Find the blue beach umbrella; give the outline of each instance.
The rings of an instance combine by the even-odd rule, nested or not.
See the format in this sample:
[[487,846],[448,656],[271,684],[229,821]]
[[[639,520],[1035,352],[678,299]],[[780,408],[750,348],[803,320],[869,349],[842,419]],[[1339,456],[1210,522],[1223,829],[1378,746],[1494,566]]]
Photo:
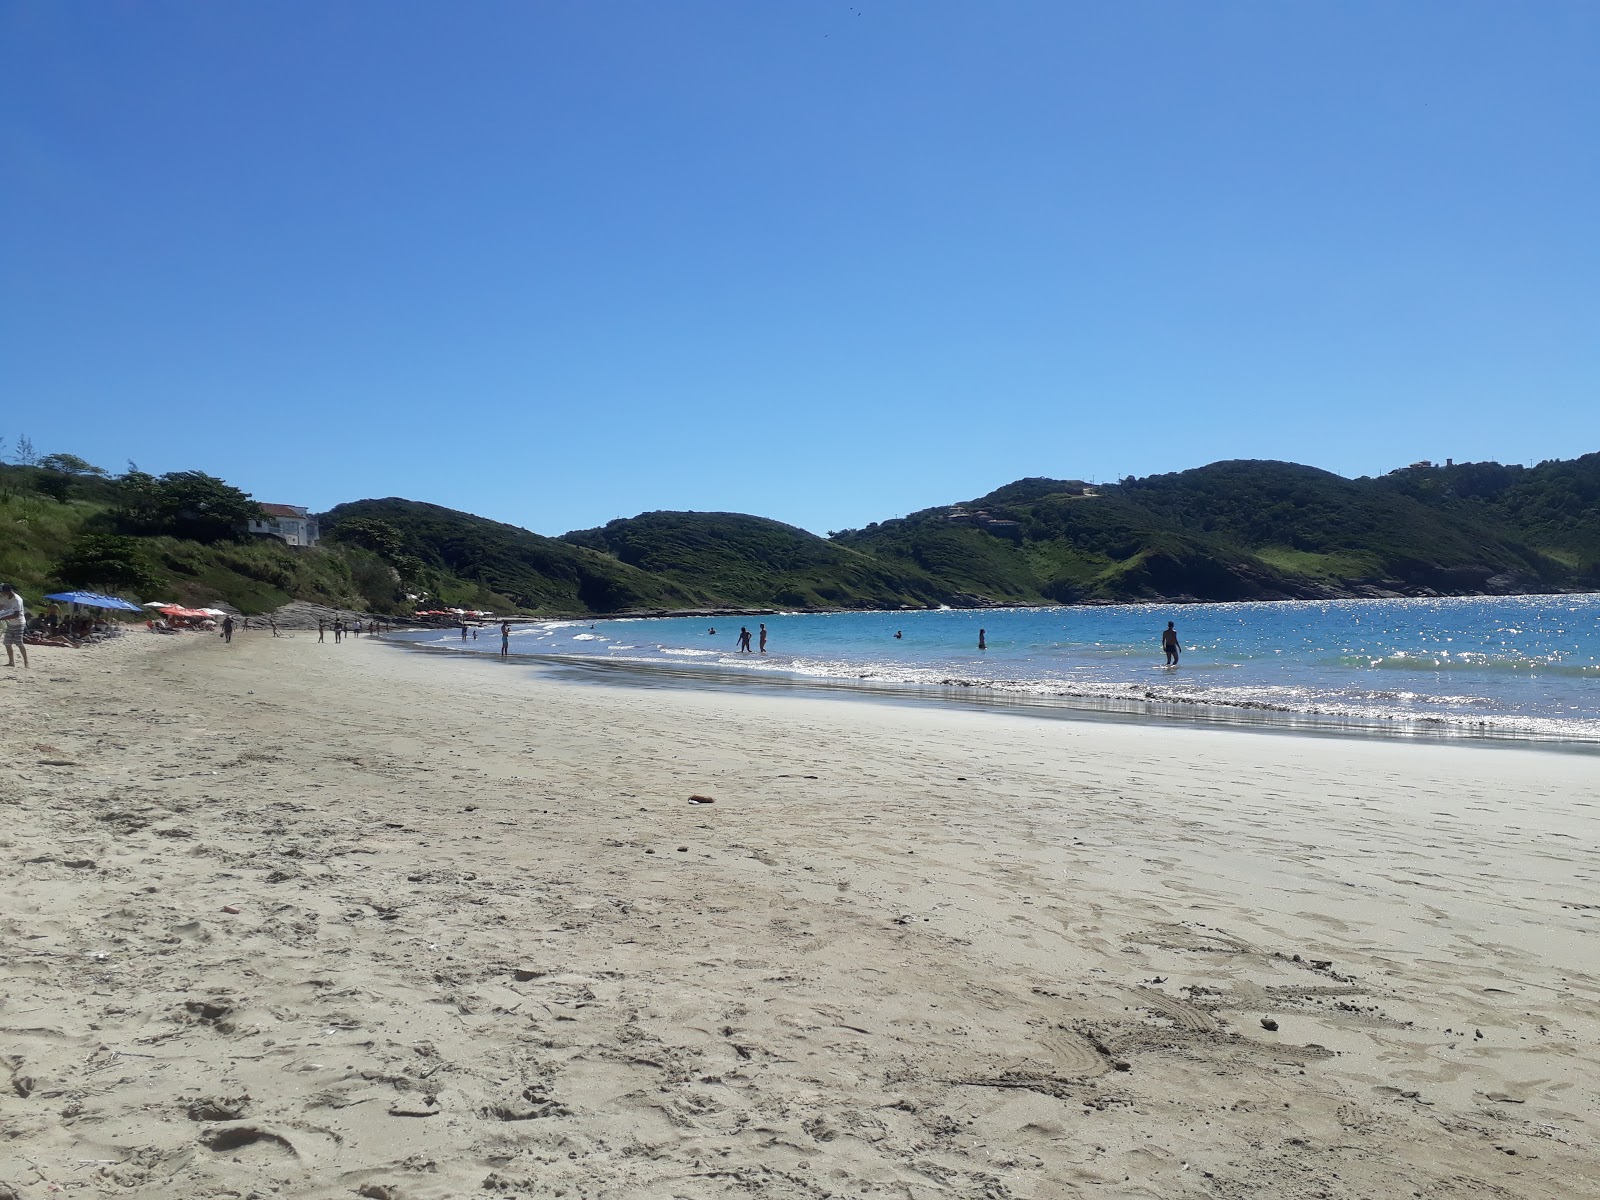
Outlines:
[[44,599],[78,604],[82,606],[140,612],[140,606],[117,597],[86,591],[74,591],[47,595]]

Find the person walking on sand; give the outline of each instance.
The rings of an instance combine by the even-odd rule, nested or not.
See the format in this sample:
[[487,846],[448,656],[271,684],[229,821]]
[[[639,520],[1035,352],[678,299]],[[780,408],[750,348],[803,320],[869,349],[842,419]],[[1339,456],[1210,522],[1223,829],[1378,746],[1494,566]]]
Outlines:
[[221,637],[227,644],[231,644],[234,627],[234,623],[231,615],[226,615],[223,620],[221,627]]
[[986,650],[986,630],[980,627],[978,638],[978,649],[982,651]]
[[276,638],[281,636],[274,616],[269,616],[269,623],[272,637]]
[[765,624],[761,623],[759,626],[759,649],[761,654],[767,654],[768,633]]
[[333,625],[333,629],[335,644],[341,643],[344,630],[344,625],[342,619],[335,619]]
[[508,621],[503,621],[501,625],[501,640],[500,657],[504,658],[509,656],[509,639],[511,635],[511,623]]
[[1176,666],[1179,662],[1181,646],[1173,623],[1169,621],[1166,629],[1161,635],[1161,645],[1165,655],[1165,666]]
[[8,667],[14,667],[16,653],[20,650],[24,669],[29,667],[25,641],[26,623],[26,611],[24,599],[9,583],[0,584],[0,621],[3,625],[3,641],[8,659]]

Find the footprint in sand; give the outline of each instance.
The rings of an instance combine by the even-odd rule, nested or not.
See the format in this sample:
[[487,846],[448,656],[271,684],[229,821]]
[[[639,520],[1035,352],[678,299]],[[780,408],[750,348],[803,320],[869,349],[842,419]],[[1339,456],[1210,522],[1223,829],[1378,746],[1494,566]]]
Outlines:
[[230,1153],[251,1147],[275,1148],[299,1158],[299,1152],[285,1134],[266,1126],[248,1124],[244,1125],[222,1125],[209,1128],[200,1134],[201,1143],[216,1153]]

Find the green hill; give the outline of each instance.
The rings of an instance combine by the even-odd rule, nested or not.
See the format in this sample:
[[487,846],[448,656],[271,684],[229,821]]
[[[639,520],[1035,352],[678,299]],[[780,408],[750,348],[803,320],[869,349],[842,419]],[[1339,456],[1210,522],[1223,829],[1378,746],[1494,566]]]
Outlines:
[[[1175,525],[1116,494],[1083,493],[1075,488],[1072,492],[1036,494],[1024,502],[996,502],[989,497],[912,514],[907,517],[837,534],[835,539],[879,557],[913,564],[947,587],[955,602],[1060,603],[1187,597],[1215,600],[1292,597],[1318,592],[1222,539]],[[998,495],[1018,493],[1002,488]]]
[[1596,473],[1583,459],[1521,488],[1508,484],[1487,498],[1461,499],[1427,478],[1348,479],[1309,467],[1270,461],[1236,461],[1094,488],[1073,481],[1020,480],[978,499],[835,535],[837,541],[875,556],[914,564],[942,584],[1001,602],[1114,601],[1166,598],[1224,600],[1541,591],[1582,586],[1594,578],[1593,520],[1583,516],[1565,521],[1547,497],[1564,489],[1571,512],[1594,511]]
[[413,588],[425,590],[434,602],[460,607],[574,613],[691,607],[706,603],[701,593],[596,551],[488,519],[431,504],[388,497],[340,504],[322,517],[324,537],[332,542],[359,545],[384,555]]
[[1600,452],[1569,460],[1551,460],[1529,468],[1492,462],[1404,468],[1374,481],[1377,487],[1410,497],[1452,521],[1495,526],[1510,531],[1536,553],[1570,568],[1574,581],[1591,588],[1600,588]]
[[344,607],[394,611],[395,580],[391,571],[368,552],[337,547],[293,549],[272,537],[231,538],[209,543],[165,533],[131,532],[118,512],[123,498],[117,483],[101,475],[69,475],[32,466],[0,465],[0,575],[20,588],[31,603],[49,591],[85,587],[113,592],[136,601],[167,600],[198,606],[228,603],[249,614],[269,611],[297,598]]
[[563,540],[614,556],[619,561],[725,606],[771,606],[823,608],[887,608],[935,603],[948,591],[914,566],[882,562],[872,556],[775,520],[735,513],[653,512],[566,534]]
[[1565,582],[1562,566],[1526,545],[1513,528],[1487,511],[1443,511],[1381,480],[1351,480],[1313,468],[1280,462],[1228,461],[1188,471],[1124,482],[1117,491],[1131,502],[1180,527],[1216,535],[1288,573],[1335,586],[1405,591],[1432,590],[1444,593],[1537,590]]
[[32,596],[69,585],[200,605],[226,602],[253,614],[297,598],[393,614],[423,604],[569,615],[722,607],[848,608],[1191,599],[1216,600],[1532,592],[1600,588],[1600,453],[1528,468],[1488,463],[1409,467],[1378,478],[1349,479],[1310,467],[1272,461],[1231,461],[1107,485],[1046,478],[1024,478],[981,497],[822,537],[777,521],[736,513],[650,512],[555,538],[437,505],[399,498],[354,500],[323,515],[323,544],[303,549],[239,532],[256,506],[244,493],[198,471],[154,477],[132,470],[116,479],[68,454],[0,468],[0,572]]

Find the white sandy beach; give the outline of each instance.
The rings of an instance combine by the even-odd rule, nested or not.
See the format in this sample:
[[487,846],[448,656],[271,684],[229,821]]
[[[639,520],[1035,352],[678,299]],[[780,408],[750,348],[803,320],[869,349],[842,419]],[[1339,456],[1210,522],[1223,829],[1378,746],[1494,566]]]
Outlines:
[[1600,1197],[1600,877],[1594,755],[1093,722],[748,692],[586,686],[538,678],[526,667],[255,632],[235,638],[131,636],[98,651],[33,651],[33,668],[0,677],[4,996],[0,1011],[0,1197],[637,1197],[1360,1197]]

